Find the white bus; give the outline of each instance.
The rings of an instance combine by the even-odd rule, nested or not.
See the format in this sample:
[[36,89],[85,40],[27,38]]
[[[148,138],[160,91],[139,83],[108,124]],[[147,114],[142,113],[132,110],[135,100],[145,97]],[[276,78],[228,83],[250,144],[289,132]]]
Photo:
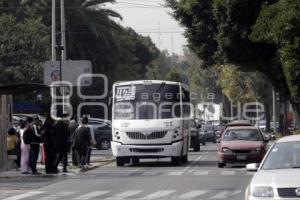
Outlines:
[[140,81],[133,81],[117,83],[113,85],[112,127],[113,135],[111,145],[113,154],[116,158],[116,162],[117,166],[124,166],[124,164],[132,162],[134,164],[139,163],[140,158],[158,158],[171,157],[172,164],[178,166],[188,161],[188,152],[190,140],[190,105],[189,88],[187,85],[177,82],[153,80],[142,80]]

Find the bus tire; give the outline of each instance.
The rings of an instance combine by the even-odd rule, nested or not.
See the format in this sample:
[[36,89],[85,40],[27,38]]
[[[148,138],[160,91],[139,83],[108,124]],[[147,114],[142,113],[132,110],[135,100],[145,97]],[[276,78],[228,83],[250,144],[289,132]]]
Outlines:
[[182,161],[183,163],[187,163],[188,161],[188,155],[184,155],[186,156],[183,156]]
[[196,144],[193,149],[195,152],[199,152],[200,150],[200,146],[199,142],[197,146]]
[[139,158],[135,157],[132,158],[132,163],[135,164],[139,164]]
[[177,156],[179,157],[173,157],[171,158],[171,162],[173,166],[181,166],[182,164],[183,157],[181,156]]
[[116,165],[119,167],[124,166],[125,162],[124,158],[122,157],[116,157]]

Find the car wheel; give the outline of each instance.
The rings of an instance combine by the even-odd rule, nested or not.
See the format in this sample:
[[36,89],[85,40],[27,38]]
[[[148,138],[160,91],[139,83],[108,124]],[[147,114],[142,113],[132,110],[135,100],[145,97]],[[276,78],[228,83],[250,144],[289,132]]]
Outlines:
[[204,146],[207,144],[205,142],[201,144]]
[[224,163],[218,162],[218,168],[224,168],[226,165],[226,163]]
[[125,162],[125,159],[122,157],[116,157],[116,165],[119,167],[124,166]]
[[186,156],[183,156],[182,161],[183,163],[187,163],[188,161],[188,155],[184,155]]
[[110,141],[107,139],[102,139],[100,142],[100,147],[102,150],[106,150],[110,149]]

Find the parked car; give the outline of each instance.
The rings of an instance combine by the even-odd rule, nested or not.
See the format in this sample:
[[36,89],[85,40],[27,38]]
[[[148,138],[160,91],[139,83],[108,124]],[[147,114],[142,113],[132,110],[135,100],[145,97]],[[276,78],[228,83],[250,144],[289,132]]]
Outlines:
[[266,152],[266,147],[267,143],[263,136],[259,128],[248,126],[236,126],[234,127],[228,127],[225,131],[222,137],[221,142],[219,146],[218,153],[218,167],[220,168],[224,167],[227,163],[234,164],[236,163],[241,164],[245,164],[255,162],[260,162],[263,158]]
[[88,125],[89,125],[93,128],[96,142],[96,148],[98,149],[107,150],[111,148],[110,143],[112,139],[112,131],[111,122],[107,120],[100,119],[94,118],[89,118],[89,122]]
[[300,174],[300,138],[299,134],[294,136],[288,136],[281,139],[276,142],[269,150],[261,164],[256,163],[250,164],[246,167],[248,171],[258,171],[253,177],[245,192],[245,200],[257,200],[266,199],[271,200],[290,199],[300,199],[300,184],[299,180]]
[[191,140],[190,147],[194,149],[193,150],[197,152],[200,151],[200,139],[199,128],[197,124],[194,120],[191,120],[191,125],[190,130]]
[[213,125],[202,125],[201,129],[201,133],[204,134],[205,140],[205,142],[211,142],[216,143],[216,136],[215,131]]

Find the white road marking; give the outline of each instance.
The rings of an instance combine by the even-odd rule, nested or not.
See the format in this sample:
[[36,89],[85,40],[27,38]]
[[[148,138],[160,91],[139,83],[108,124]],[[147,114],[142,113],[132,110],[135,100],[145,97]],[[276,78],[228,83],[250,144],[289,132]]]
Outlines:
[[14,196],[3,199],[1,200],[19,200],[30,197],[36,196],[40,194],[45,193],[44,191],[31,191],[33,192],[29,192],[22,194],[21,194]]
[[191,168],[194,163],[200,160],[201,160],[202,156],[201,155],[198,157],[193,161],[186,167],[184,168],[183,172],[185,172]]
[[203,190],[193,190],[195,191],[191,191],[184,194],[178,197],[181,199],[192,199],[204,194],[208,192],[209,191]]
[[122,192],[124,193],[117,194],[111,197],[107,198],[107,200],[120,200],[133,196],[142,192],[141,190],[129,190],[131,191]]
[[175,192],[174,190],[166,190],[164,191],[158,191],[154,193],[150,194],[149,195],[142,198],[140,199],[145,200],[159,199],[167,196]]
[[93,191],[95,192],[91,192],[81,196],[74,198],[76,200],[88,200],[93,198],[98,197],[105,194],[109,193],[111,191]]
[[67,191],[63,192],[60,192],[55,194],[51,194],[51,195],[44,197],[38,199],[40,200],[53,200],[57,199],[61,197],[67,196],[77,193],[77,191]]
[[210,199],[226,199],[233,196],[238,194],[242,192],[240,191],[224,191],[222,192],[221,192],[217,194],[216,195],[209,198]]
[[210,174],[209,173],[209,171],[196,171],[195,170],[194,175],[198,176],[202,176]]
[[153,176],[159,173],[158,171],[147,171],[143,173],[142,172],[142,176]]
[[174,172],[170,172],[169,171],[168,176],[179,176],[183,174],[185,172],[183,171],[172,171]]
[[225,175],[235,175],[237,173],[234,171],[222,171],[222,173],[220,174]]

